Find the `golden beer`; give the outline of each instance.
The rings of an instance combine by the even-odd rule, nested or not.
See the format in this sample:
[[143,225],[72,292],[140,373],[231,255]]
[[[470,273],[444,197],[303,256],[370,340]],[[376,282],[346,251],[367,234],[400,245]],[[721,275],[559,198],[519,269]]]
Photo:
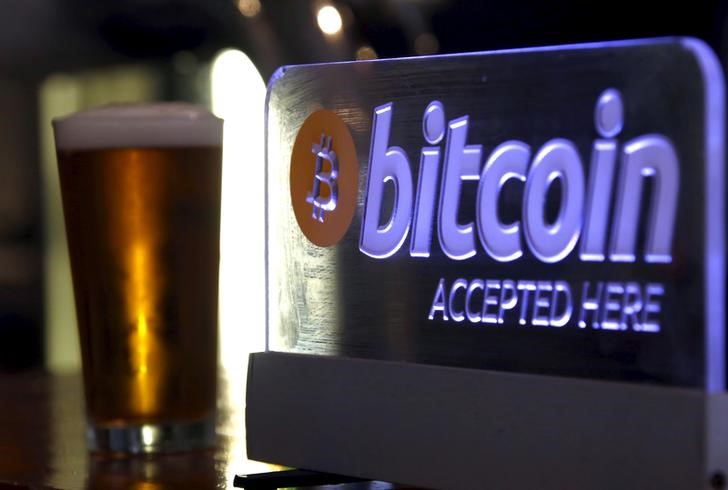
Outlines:
[[148,452],[159,449],[193,447],[211,434],[216,404],[218,279],[221,170],[221,120],[195,107],[177,105],[107,107],[55,122],[59,169],[81,345],[86,402],[92,448]]

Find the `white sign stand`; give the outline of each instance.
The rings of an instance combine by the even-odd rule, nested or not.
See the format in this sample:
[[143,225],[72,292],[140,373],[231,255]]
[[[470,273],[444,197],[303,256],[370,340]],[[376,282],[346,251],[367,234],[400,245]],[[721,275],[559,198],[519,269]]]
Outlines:
[[378,361],[267,352],[250,355],[246,419],[249,458],[296,467],[433,488],[468,489],[476,488],[560,490],[567,489],[724,489],[728,472],[728,394],[707,394],[694,390],[396,363]]

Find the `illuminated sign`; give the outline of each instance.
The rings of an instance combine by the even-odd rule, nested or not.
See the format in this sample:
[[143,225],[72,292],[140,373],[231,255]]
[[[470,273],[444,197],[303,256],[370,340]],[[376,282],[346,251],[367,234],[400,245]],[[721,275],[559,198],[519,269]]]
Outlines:
[[[574,143],[561,137],[549,140],[533,155],[529,145],[523,141],[511,140],[496,146],[484,162],[482,145],[467,144],[470,116],[462,116],[449,121],[437,219],[437,234],[442,251],[451,259],[463,260],[477,255],[475,233],[489,256],[497,261],[510,262],[523,256],[522,243],[524,238],[532,255],[542,262],[559,262],[572,252],[584,228],[580,255],[582,260],[604,260],[608,211],[612,195],[612,180],[618,152],[618,142],[611,138],[618,135],[623,124],[621,95],[615,89],[608,89],[601,96],[595,111],[596,129],[604,139],[597,139],[592,146],[589,187],[585,189],[585,172],[581,157]],[[397,252],[412,227],[411,256],[429,257],[441,148],[429,146],[421,149],[418,187],[415,195],[408,156],[401,148],[388,145],[393,103],[375,108],[369,163],[369,177],[359,250],[373,258],[386,258]],[[622,151],[609,258],[614,261],[634,261],[639,211],[644,178],[652,177],[657,185],[650,205],[645,257],[646,262],[669,262],[679,184],[679,165],[673,144],[664,135],[642,135],[626,143]],[[498,198],[503,185],[511,178],[525,182],[522,205],[522,222],[504,224],[498,216]],[[459,224],[458,217],[462,180],[478,181],[475,223]],[[560,179],[563,190],[559,212],[553,223],[547,223],[543,216],[547,192],[556,179]],[[395,187],[397,196],[386,226],[378,226],[384,187],[390,180]],[[423,128],[444,126],[443,104],[435,101],[428,105],[423,118]],[[413,221],[412,204],[416,194],[417,207]]]
[[270,349],[488,369],[724,389],[724,310],[723,74],[712,52],[697,41],[678,39],[285,68],[270,87],[268,111],[268,199],[269,341]]

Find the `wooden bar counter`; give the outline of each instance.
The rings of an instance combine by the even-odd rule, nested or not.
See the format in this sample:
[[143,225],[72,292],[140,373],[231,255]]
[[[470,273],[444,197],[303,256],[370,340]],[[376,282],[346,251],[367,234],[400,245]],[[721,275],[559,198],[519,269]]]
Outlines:
[[[237,379],[228,382],[226,376],[222,376],[219,401],[218,440],[216,447],[206,450],[148,456],[120,457],[89,453],[86,447],[82,382],[80,373],[63,374],[49,373],[0,374],[0,489],[28,488],[79,489],[135,489],[140,490],[183,489],[233,489],[234,475],[274,471],[277,467],[248,460],[245,450],[244,411],[245,380]],[[379,482],[352,485],[347,488],[385,489],[393,486]]]

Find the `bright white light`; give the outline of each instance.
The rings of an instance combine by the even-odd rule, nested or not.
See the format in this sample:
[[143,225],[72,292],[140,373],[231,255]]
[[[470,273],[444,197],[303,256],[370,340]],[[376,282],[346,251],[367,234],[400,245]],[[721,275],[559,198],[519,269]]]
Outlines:
[[334,35],[340,32],[342,28],[342,19],[338,10],[333,5],[325,5],[318,10],[317,17],[318,25],[322,32],[328,35]]
[[154,435],[154,430],[149,426],[144,425],[141,430],[142,436],[142,441],[145,446],[149,446],[153,444],[155,439]]
[[222,200],[221,204],[220,285],[220,349],[221,361],[229,374],[244,369],[248,352],[264,350],[265,342],[264,207],[264,105],[266,90],[265,85],[256,67],[245,54],[236,50],[225,50],[214,59],[211,73],[212,109],[215,114],[224,119]]
[[211,73],[211,99],[213,112],[224,120],[223,149],[223,180],[222,184],[219,303],[220,329],[220,358],[226,377],[228,401],[236,409],[230,415],[229,430],[243,439],[229,450],[237,458],[230,467],[246,473],[272,471],[269,465],[248,461],[246,455],[244,413],[240,408],[245,406],[246,380],[248,353],[265,350],[265,289],[264,248],[265,244],[264,211],[265,166],[264,151],[264,110],[266,87],[256,67],[245,54],[236,50],[226,50],[217,55],[213,63]]

